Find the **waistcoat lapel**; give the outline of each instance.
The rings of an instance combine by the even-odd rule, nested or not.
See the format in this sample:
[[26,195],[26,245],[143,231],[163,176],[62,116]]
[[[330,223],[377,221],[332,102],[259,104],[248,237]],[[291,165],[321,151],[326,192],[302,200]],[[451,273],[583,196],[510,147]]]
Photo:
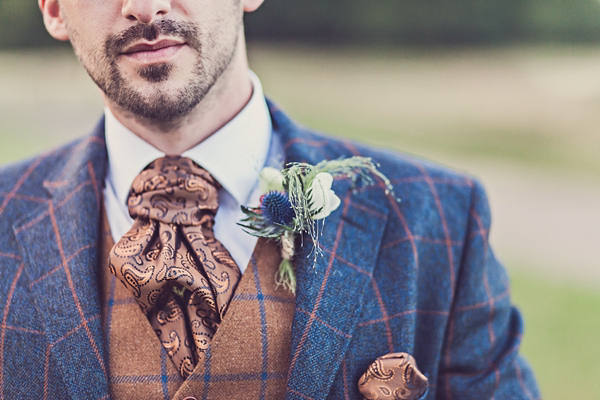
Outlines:
[[208,357],[203,364],[199,364],[177,393],[173,399],[181,399],[191,395],[211,399],[283,399],[289,362],[289,351],[290,335],[294,306],[294,295],[282,288],[277,288],[274,281],[275,273],[281,260],[278,245],[274,242],[263,239],[259,239],[251,260],[241,279],[224,319],[213,339]]
[[102,323],[105,333],[105,345],[108,350],[109,383],[111,398],[116,400],[139,398],[148,400],[170,398],[179,388],[183,381],[148,320],[129,290],[108,269],[108,254],[114,243],[105,213],[102,209],[103,233],[100,239],[100,249],[99,271],[102,294]]
[[[50,172],[43,184],[48,193],[48,200],[14,224],[14,232],[21,246],[25,267],[24,272],[30,279],[30,289],[40,318],[44,324],[47,341],[46,354],[46,367],[50,356],[56,359],[60,374],[72,398],[101,398],[108,395],[108,390],[100,316],[100,305],[97,287],[97,247],[99,208],[106,157],[105,145],[102,138],[103,126],[101,121],[94,135],[65,150],[63,154],[51,154],[47,157],[56,157],[60,165]],[[54,382],[45,382],[45,387],[52,386]]]

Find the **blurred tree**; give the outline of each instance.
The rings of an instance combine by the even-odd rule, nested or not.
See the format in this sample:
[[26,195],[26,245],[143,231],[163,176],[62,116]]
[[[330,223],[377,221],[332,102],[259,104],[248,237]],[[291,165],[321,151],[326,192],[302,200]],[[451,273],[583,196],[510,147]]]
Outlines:
[[[600,2],[595,0],[376,0],[267,0],[259,11],[246,16],[247,34],[250,39],[320,43],[344,43],[401,45],[476,44],[498,44],[520,41],[589,41],[600,42]],[[58,45],[45,31],[36,0],[0,0],[0,48],[34,47]]]
[[52,43],[52,40],[44,28],[41,15],[38,9],[37,1],[31,0],[0,0],[0,47],[6,48],[28,46],[46,46]]
[[600,2],[596,0],[530,0],[523,3],[520,23],[523,27],[527,36],[534,37],[538,40],[547,41],[565,40],[570,41],[600,41]]
[[246,16],[247,35],[250,39],[306,41],[320,43],[341,42],[371,44],[375,43],[394,44],[496,44],[519,41],[600,41],[600,3],[596,0],[414,0],[410,1],[384,0],[289,0],[283,1],[267,0],[260,11]]

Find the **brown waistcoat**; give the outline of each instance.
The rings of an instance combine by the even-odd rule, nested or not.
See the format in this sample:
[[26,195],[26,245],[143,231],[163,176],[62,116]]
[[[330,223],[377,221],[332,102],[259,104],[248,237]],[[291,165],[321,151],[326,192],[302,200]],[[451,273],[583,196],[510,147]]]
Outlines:
[[100,275],[103,299],[103,322],[108,359],[111,399],[183,399],[188,396],[212,399],[280,399],[284,397],[289,363],[290,336],[295,300],[293,295],[282,288],[277,289],[273,279],[281,258],[277,244],[260,238],[251,260],[243,275],[228,309],[226,316],[214,337],[206,361],[197,365],[193,373],[184,381],[171,361],[146,317],[127,288],[108,271],[107,261],[108,253],[114,243],[106,218],[103,212],[103,227],[100,237],[100,252],[101,256]]

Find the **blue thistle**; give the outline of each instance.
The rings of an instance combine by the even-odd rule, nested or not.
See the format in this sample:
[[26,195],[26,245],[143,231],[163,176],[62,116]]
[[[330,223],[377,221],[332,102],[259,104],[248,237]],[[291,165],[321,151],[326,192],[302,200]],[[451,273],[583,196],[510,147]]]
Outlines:
[[287,226],[293,222],[295,215],[293,208],[286,193],[278,191],[270,191],[270,192],[262,196],[260,208],[263,216],[268,223],[273,224],[277,224]]

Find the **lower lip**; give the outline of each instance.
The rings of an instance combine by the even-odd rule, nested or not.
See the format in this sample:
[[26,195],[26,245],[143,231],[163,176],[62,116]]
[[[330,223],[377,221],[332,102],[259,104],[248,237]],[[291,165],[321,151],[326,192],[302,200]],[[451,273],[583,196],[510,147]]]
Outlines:
[[132,53],[126,53],[122,55],[126,57],[142,63],[155,63],[167,61],[181,49],[185,45],[175,45],[162,48],[155,50],[134,52]]

